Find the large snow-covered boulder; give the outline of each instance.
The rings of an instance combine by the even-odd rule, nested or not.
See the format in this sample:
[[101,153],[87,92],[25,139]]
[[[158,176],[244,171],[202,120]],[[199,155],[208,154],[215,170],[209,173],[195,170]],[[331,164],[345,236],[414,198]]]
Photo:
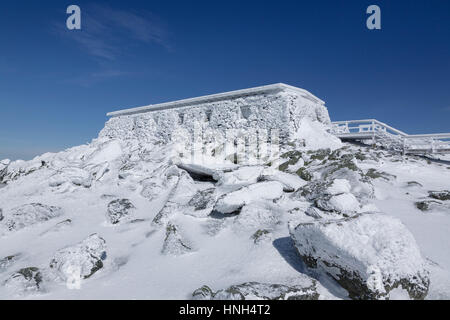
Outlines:
[[78,244],[61,249],[55,253],[50,263],[50,267],[58,272],[58,274],[63,280],[76,282],[77,281],[88,278],[103,267],[103,262],[106,258],[106,241],[96,234],[93,234],[88,237],[79,243]]
[[319,296],[317,289],[315,280],[311,280],[306,285],[293,285],[289,286],[280,284],[270,284],[254,282],[249,282],[238,285],[233,285],[226,289],[213,292],[208,286],[204,286],[194,291],[193,298],[197,300],[317,300]]
[[290,226],[290,234],[295,246],[307,267],[321,269],[332,277],[344,288],[348,291],[350,297],[356,299],[382,299],[389,298],[389,293],[396,288],[400,288],[406,291],[412,299],[423,299],[427,294],[430,281],[423,259],[413,236],[398,219],[380,213],[372,213],[331,221],[318,221]]
[[9,231],[16,231],[24,228],[30,226],[47,221],[56,217],[60,216],[63,212],[61,208],[54,206],[50,206],[38,203],[32,203],[17,207],[11,210],[1,222],[0,220],[0,225],[2,225]]

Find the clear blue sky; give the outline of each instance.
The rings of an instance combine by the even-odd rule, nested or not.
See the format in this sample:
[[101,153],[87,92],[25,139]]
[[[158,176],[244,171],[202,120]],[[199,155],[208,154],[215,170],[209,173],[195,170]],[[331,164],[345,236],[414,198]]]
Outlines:
[[[109,111],[279,82],[304,88],[326,101],[333,120],[376,118],[409,133],[450,132],[450,0],[387,1],[378,0],[242,1],[85,1],[37,1],[7,0],[0,4],[0,158],[28,159],[47,151],[56,151],[87,142],[96,137],[107,119],[105,114]],[[80,5],[82,12],[82,31],[66,30],[66,8],[71,4]],[[380,5],[382,14],[382,30],[372,32],[366,28],[366,8],[372,4]]]

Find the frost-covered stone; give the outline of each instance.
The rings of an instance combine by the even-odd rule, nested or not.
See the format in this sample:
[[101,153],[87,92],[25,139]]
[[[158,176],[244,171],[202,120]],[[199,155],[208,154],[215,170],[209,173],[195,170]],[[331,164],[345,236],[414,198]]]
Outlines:
[[295,246],[307,267],[321,269],[334,279],[349,292],[350,297],[356,299],[380,299],[389,298],[389,293],[396,288],[401,288],[407,291],[410,297],[414,299],[423,299],[427,294],[430,280],[421,254],[413,236],[398,219],[381,214],[361,214],[354,217],[336,220],[320,221],[290,225],[290,233]]
[[63,212],[61,208],[55,206],[51,206],[45,205],[38,203],[32,203],[17,207],[11,210],[10,211],[4,220],[0,222],[2,224],[10,231],[15,231],[40,223],[44,222],[62,215]]
[[336,195],[346,193],[350,193],[351,191],[351,186],[350,182],[346,179],[334,179],[332,183],[327,189],[327,192],[332,195]]
[[19,254],[14,254],[16,255],[11,255],[0,259],[0,272],[2,272],[9,268],[12,265],[19,259],[21,255]]
[[425,201],[421,201],[415,202],[415,206],[420,210],[425,212],[428,211],[446,211],[450,210],[450,204],[447,204],[443,202],[436,200],[423,200]]
[[181,255],[192,251],[192,248],[182,236],[177,228],[178,227],[171,223],[168,223],[166,227],[166,235],[163,246],[162,251],[163,254],[176,255]]
[[214,188],[209,188],[207,189],[198,191],[194,196],[189,202],[188,205],[194,207],[194,210],[197,211],[204,210],[208,208],[213,208],[214,204],[216,201],[216,189]]
[[49,179],[49,185],[52,187],[57,187],[62,185],[67,182],[72,184],[76,186],[81,186],[87,188],[91,187],[93,178],[90,172],[81,168],[75,167],[64,167],[57,173]]
[[123,220],[126,219],[130,218],[131,213],[134,208],[135,210],[135,206],[131,203],[131,201],[127,199],[118,199],[111,201],[108,205],[107,212],[107,216],[109,220],[112,224],[117,224]]
[[283,193],[283,185],[276,181],[272,181],[268,182],[263,182],[244,187],[236,191],[227,194],[221,197],[217,202],[214,209],[216,211],[223,214],[231,214],[236,212],[242,209],[244,205],[248,204],[254,201],[263,200],[273,200],[281,197]]
[[307,183],[297,175],[290,174],[276,170],[270,169],[266,169],[263,173],[258,179],[259,182],[266,181],[277,181],[283,184],[284,192],[293,192],[297,190]]
[[255,202],[244,206],[234,222],[236,226],[237,224],[241,228],[247,230],[257,230],[261,228],[268,229],[274,229],[280,222],[282,210],[278,208],[269,202]]
[[197,181],[212,182],[216,182],[220,180],[222,175],[221,175],[220,171],[215,170],[207,167],[196,164],[178,164],[178,167],[183,170],[187,171],[192,178],[193,179]]
[[224,185],[234,185],[232,186],[241,185],[247,185],[256,183],[263,172],[264,168],[259,166],[245,166],[231,172],[225,173],[221,182]]
[[251,237],[255,244],[257,244],[264,241],[269,240],[271,239],[270,235],[270,231],[266,229],[258,229]]
[[10,161],[11,160],[8,159],[0,161],[0,183],[2,183],[5,176],[7,172],[8,166],[10,163]]
[[8,160],[3,160],[0,166],[0,183],[7,183],[11,181],[15,181],[21,177],[29,175],[34,172],[47,167],[47,163],[44,161],[37,158],[30,161],[16,160],[18,161],[11,162]]
[[50,263],[50,268],[55,269],[63,280],[73,281],[77,281],[88,278],[103,267],[103,262],[106,258],[106,241],[95,233],[76,245],[64,248],[56,252]]
[[391,181],[396,179],[396,176],[383,171],[380,171],[373,168],[371,168],[366,172],[366,176],[372,179],[383,179],[387,181]]
[[171,188],[167,197],[167,200],[161,210],[157,213],[152,222],[155,226],[162,226],[168,222],[170,217],[178,212],[183,210],[183,207],[188,206],[189,201],[192,199],[198,190],[191,176],[184,171],[178,170],[180,172],[177,172],[178,176],[173,176],[174,180],[176,180]]
[[40,269],[35,267],[28,267],[19,270],[11,275],[5,282],[5,286],[16,291],[16,293],[36,292],[41,290],[43,280],[43,276]]
[[[335,195],[330,198],[327,202],[328,207],[327,205],[326,211],[334,211],[342,213],[355,212],[356,212],[360,209],[360,205],[358,201],[354,195],[350,193],[343,193],[341,194]],[[320,201],[317,202],[320,203]]]
[[450,191],[446,190],[442,190],[444,191],[429,191],[429,196],[434,199],[445,201],[450,200]]
[[290,286],[279,284],[270,284],[254,282],[250,282],[231,286],[228,288],[214,293],[208,286],[204,286],[194,291],[193,298],[199,300],[318,300],[319,296],[317,289],[315,280],[311,280],[306,286],[294,285]]
[[348,180],[344,179],[337,179],[330,181],[314,181],[306,185],[293,194],[294,199],[304,198],[312,202],[313,206],[308,209],[307,215],[317,218],[319,217],[321,212],[325,212],[334,213],[342,215],[352,215],[360,210],[360,204],[357,198],[351,193],[351,186]]

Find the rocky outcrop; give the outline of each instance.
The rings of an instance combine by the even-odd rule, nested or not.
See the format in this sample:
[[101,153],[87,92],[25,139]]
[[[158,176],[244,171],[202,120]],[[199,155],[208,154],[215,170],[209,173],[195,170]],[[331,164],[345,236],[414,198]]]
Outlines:
[[103,262],[106,258],[106,241],[95,233],[76,245],[67,247],[60,250],[55,253],[50,263],[50,268],[55,270],[62,279],[67,281],[77,281],[91,277],[95,273],[103,267]]
[[442,190],[444,191],[429,191],[429,196],[434,199],[444,201],[450,200],[450,191],[446,190]]
[[382,214],[372,213],[374,214],[365,214],[343,219],[302,223],[290,226],[291,237],[297,250],[305,264],[310,268],[321,270],[333,278],[344,288],[348,291],[350,297],[354,299],[387,299],[394,288],[400,288],[406,290],[412,299],[423,299],[427,294],[430,281],[423,259],[412,235],[399,220]]
[[131,202],[130,200],[126,199],[117,199],[112,201],[108,204],[107,213],[107,217],[110,223],[115,224],[117,224],[122,221],[130,218],[130,216],[135,207]]
[[196,211],[205,210],[205,209],[210,208],[212,209],[216,200],[216,189],[214,188],[209,188],[207,189],[198,191],[189,202],[188,205],[194,207],[195,212]]
[[50,206],[38,203],[32,203],[13,208],[9,213],[3,221],[0,221],[0,225],[3,224],[7,230],[12,231],[16,231],[36,224],[41,223],[62,215],[63,212],[61,208],[54,206]]
[[28,267],[19,270],[11,275],[5,282],[5,286],[14,290],[19,294],[26,292],[35,292],[40,291],[42,287],[43,277],[40,269],[35,267]]
[[290,286],[279,284],[271,284],[252,282],[245,283],[238,285],[233,285],[226,289],[213,292],[208,286],[204,286],[198,289],[193,292],[193,298],[199,300],[318,300],[319,296],[317,289],[315,280],[311,280],[310,285],[304,286]]

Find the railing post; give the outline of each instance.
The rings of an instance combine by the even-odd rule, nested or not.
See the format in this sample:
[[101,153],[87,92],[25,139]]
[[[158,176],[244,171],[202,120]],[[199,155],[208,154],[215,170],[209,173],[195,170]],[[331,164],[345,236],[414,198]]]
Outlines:
[[375,142],[375,124],[373,120],[371,124],[372,136],[372,145],[374,148]]
[[403,141],[403,153],[402,151],[404,157],[406,154],[406,139],[407,139],[406,137],[402,137]]

